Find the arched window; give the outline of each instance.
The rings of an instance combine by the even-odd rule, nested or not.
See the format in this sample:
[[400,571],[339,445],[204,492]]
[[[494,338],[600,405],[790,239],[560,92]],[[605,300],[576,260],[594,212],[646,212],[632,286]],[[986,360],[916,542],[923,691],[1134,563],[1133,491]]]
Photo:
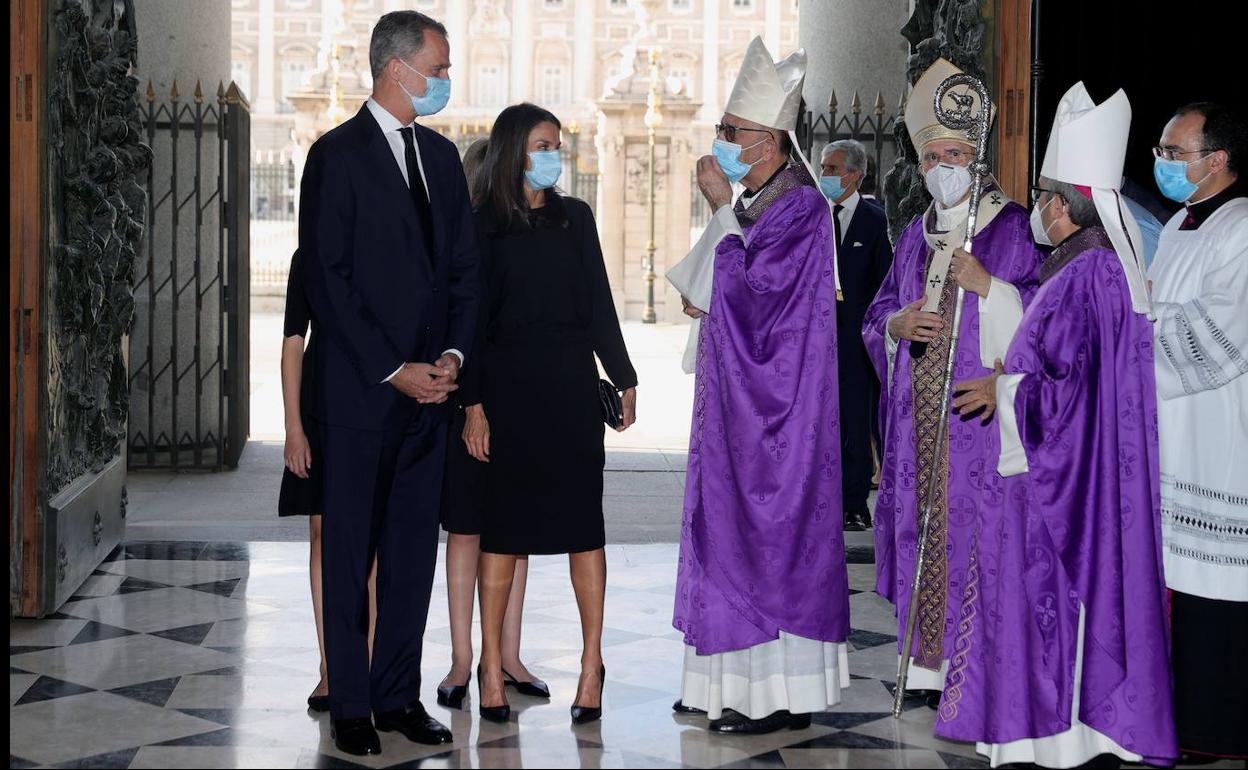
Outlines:
[[505,76],[501,64],[494,62],[478,64],[474,74],[474,106],[490,107],[499,106],[504,103],[506,90]]
[[549,108],[561,106],[567,104],[567,75],[565,67],[561,64],[542,65],[540,73],[539,90],[541,104]]
[[308,46],[296,44],[287,46],[280,50],[277,57],[280,64],[280,80],[278,90],[279,101],[278,112],[291,113],[295,110],[289,99],[290,95],[303,89],[310,73],[316,68],[316,52]]
[[563,40],[548,39],[539,41],[535,54],[534,86],[533,91],[540,104],[548,108],[554,108],[568,104],[571,100],[571,74],[572,50]]
[[669,83],[669,87],[674,81],[679,83],[682,93],[692,98],[698,98],[696,88],[699,71],[699,58],[691,52],[682,50],[671,51],[667,58],[664,67],[664,74]]

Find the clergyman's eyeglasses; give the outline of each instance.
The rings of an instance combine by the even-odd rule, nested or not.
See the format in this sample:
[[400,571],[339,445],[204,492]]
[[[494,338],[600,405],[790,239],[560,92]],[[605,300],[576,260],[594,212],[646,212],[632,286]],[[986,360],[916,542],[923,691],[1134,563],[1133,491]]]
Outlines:
[[717,135],[721,136],[728,142],[736,142],[736,135],[738,131],[746,131],[764,133],[770,134],[771,132],[766,129],[755,129],[735,126],[728,124],[716,124],[715,128]]

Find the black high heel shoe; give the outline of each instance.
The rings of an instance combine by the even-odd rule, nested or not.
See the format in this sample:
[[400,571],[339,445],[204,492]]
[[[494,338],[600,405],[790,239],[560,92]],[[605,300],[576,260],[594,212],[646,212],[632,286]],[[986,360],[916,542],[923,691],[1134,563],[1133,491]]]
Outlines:
[[309,710],[315,713],[324,713],[330,710],[329,695],[314,695],[308,697],[307,702]]
[[505,687],[512,687],[520,694],[533,697],[548,699],[550,698],[550,692],[548,686],[540,680],[536,679],[529,681],[520,681],[513,677],[504,669],[502,671]]
[[471,672],[468,678],[463,685],[438,686],[437,691],[437,701],[439,705],[458,710],[462,710],[464,700],[467,695],[469,685],[471,681]]
[[482,686],[483,679],[481,666],[478,666],[477,671],[479,699],[479,714],[481,718],[491,722],[500,723],[505,723],[509,721],[510,711],[510,706],[506,703],[500,706],[486,707],[482,701]]
[[585,724],[600,720],[602,713],[602,695],[605,688],[605,665],[600,667],[600,680],[599,707],[583,707],[574,704],[570,710],[573,724]]

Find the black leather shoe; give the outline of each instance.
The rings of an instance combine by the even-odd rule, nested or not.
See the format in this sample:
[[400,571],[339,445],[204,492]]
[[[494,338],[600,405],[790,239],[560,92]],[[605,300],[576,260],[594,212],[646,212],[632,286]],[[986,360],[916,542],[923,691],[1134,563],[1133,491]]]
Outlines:
[[437,745],[451,743],[453,739],[451,731],[427,713],[423,705],[416,701],[404,708],[375,714],[375,725],[378,730],[386,732],[398,732],[412,742],[427,745]]
[[798,730],[808,728],[811,723],[810,714],[791,714],[787,711],[781,710],[760,719],[750,719],[735,711],[725,711],[721,718],[710,722],[709,729],[713,732],[724,734],[757,735],[771,733],[783,729]]
[[513,677],[504,669],[502,671],[505,687],[510,687],[516,690],[519,694],[539,698],[550,699],[550,692],[548,686],[542,681],[538,679],[534,679],[530,681],[520,681]]
[[310,711],[317,713],[329,712],[330,708],[329,697],[326,695],[310,695],[307,700],[307,704]]
[[863,510],[861,511],[846,511],[844,517],[844,529],[847,531],[864,531],[871,528],[870,512]]
[[591,708],[574,705],[570,708],[572,721],[575,724],[585,724],[600,720],[603,711],[601,707],[603,690],[605,689],[605,664],[600,669],[600,679],[599,706]]
[[682,700],[677,700],[672,707],[673,711],[679,714],[701,714],[703,715],[707,713],[705,710],[695,708],[684,705]]
[[331,720],[331,734],[336,748],[343,753],[358,756],[381,754],[380,739],[371,721],[365,717],[356,719]]
[[463,706],[463,702],[468,692],[468,686],[471,681],[471,673],[463,685],[439,686],[437,690],[437,701],[439,705],[458,710],[462,710]]
[[922,691],[925,705],[932,710],[938,710],[943,692],[939,690],[927,690]]
[[1218,762],[1221,758],[1212,755],[1198,754],[1180,750],[1177,766],[1201,766],[1211,764]]
[[478,709],[480,717],[485,720],[496,723],[505,723],[509,721],[510,713],[510,706],[505,701],[502,705],[489,707],[483,705],[482,690],[483,685],[482,668],[478,665],[477,674],[478,682],[479,700]]

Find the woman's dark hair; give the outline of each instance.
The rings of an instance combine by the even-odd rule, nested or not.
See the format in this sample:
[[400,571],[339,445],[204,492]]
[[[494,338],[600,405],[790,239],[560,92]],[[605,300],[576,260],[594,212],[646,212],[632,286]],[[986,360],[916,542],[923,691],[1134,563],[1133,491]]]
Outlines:
[[481,182],[479,204],[490,212],[498,231],[508,231],[526,227],[530,210],[523,186],[523,179],[527,161],[529,134],[540,123],[551,123],[561,130],[561,124],[557,117],[549,111],[530,103],[522,103],[507,107],[500,113],[493,126],[480,178]]

